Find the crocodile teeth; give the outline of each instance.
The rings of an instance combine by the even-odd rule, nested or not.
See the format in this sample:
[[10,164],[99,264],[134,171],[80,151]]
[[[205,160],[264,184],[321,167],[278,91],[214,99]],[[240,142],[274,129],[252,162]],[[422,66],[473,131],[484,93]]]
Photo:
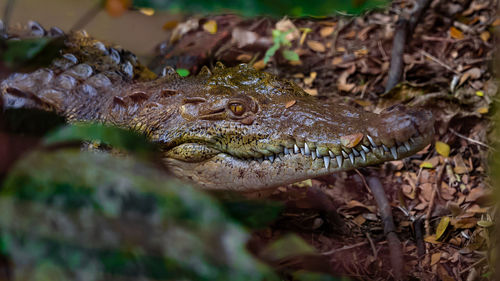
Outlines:
[[328,156],[324,156],[323,159],[326,170],[327,169],[329,168],[330,161],[330,157]]
[[134,70],[132,65],[128,60],[124,65],[123,63],[122,69],[125,74],[130,78],[133,78],[134,72]]
[[371,152],[369,151],[371,150],[367,147],[363,145],[361,145],[361,148],[367,153]]
[[305,155],[305,149],[304,148],[300,148],[300,153],[303,155]]
[[389,151],[388,147],[383,144],[382,143],[382,147],[385,152],[388,152]]
[[364,162],[366,162],[366,156],[365,151],[361,150],[360,153],[361,156]]
[[405,148],[406,146],[407,151],[410,151],[411,149],[410,145],[408,141],[405,141],[404,144]]
[[415,143],[417,142],[415,140],[412,136],[409,140],[410,142]]
[[308,155],[310,154],[310,150],[308,145],[307,144],[306,142],[305,144],[305,148],[304,146],[305,154]]
[[261,163],[265,160],[262,158],[263,157],[259,158],[256,160],[260,163]]
[[346,152],[342,150],[342,153],[343,157],[347,159],[349,156]]
[[299,148],[295,143],[294,145],[294,153],[297,154],[299,153]]
[[394,158],[395,159],[399,158],[398,157],[397,150],[395,146],[392,146],[390,150],[392,155]]
[[354,154],[355,157],[356,155],[356,157],[360,156],[359,152],[354,148],[352,150]]
[[336,158],[337,163],[339,168],[341,168],[343,163],[343,159],[341,155],[337,155]]
[[274,159],[274,155],[271,155],[267,157],[270,162],[273,163],[275,158]]
[[311,151],[311,156],[314,161],[317,157],[316,158],[316,153],[313,151],[312,153]]
[[331,158],[335,158],[335,154],[331,151],[329,150],[328,152]]
[[316,148],[316,154],[319,158],[321,155],[319,151],[319,148]]
[[284,150],[284,154],[287,155],[291,152],[289,151],[288,148],[285,147]]
[[373,140],[368,134],[367,137],[372,146],[377,147],[377,146]]
[[351,153],[349,155],[350,162],[351,160],[352,165],[354,165],[354,155],[355,154]]

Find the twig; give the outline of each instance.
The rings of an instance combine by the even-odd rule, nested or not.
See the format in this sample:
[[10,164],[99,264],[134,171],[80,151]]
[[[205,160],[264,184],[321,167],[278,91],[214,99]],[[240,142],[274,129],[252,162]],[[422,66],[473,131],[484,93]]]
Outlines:
[[370,232],[366,232],[365,234],[370,244],[373,254],[374,258],[376,259],[378,255],[377,252],[375,245],[369,233]]
[[441,184],[442,179],[447,163],[446,161],[443,167],[442,165],[439,170],[436,183],[434,186],[429,203],[426,214],[425,221],[425,226],[426,234],[427,236],[431,235],[430,230],[430,223],[431,213],[433,209],[434,204],[436,195],[437,194],[437,190]]
[[3,18],[4,22],[5,29],[7,30],[9,25],[10,18],[13,6],[14,6],[14,1],[16,0],[8,0],[4,8]]
[[495,148],[492,147],[484,143],[474,139],[468,137],[464,135],[459,133],[453,129],[451,128],[449,128],[450,131],[457,136],[464,139],[468,141],[479,145],[489,149],[493,151],[496,151]]
[[421,53],[425,56],[429,58],[435,62],[442,66],[448,70],[458,75],[461,75],[461,73],[455,70],[454,69],[430,54],[424,50],[420,50]]
[[423,231],[423,223],[421,218],[419,218],[414,221],[415,238],[416,242],[417,250],[418,257],[425,255],[426,251],[425,247]]
[[321,253],[323,255],[329,255],[343,251],[348,250],[359,247],[365,245],[369,243],[368,241],[364,241],[351,245],[342,247],[342,248],[333,249],[329,251]]
[[403,75],[404,63],[403,57],[404,53],[404,49],[417,24],[423,13],[427,8],[430,3],[430,0],[415,0],[413,9],[409,12],[412,14],[402,13],[399,20],[396,23],[396,29],[394,34],[393,43],[391,54],[390,68],[388,74],[388,79],[385,89],[386,93],[399,83]]
[[102,1],[100,1],[97,3],[92,7],[80,18],[77,21],[72,27],[70,30],[75,31],[83,29],[103,8],[102,3]]
[[482,258],[476,262],[464,269],[459,272],[459,274],[462,274],[468,271],[485,261],[486,261],[486,259],[488,258],[484,257]]
[[390,205],[385,192],[380,181],[377,177],[369,177],[368,180],[369,187],[371,188],[374,197],[377,203],[384,227],[384,231],[388,244],[390,255],[391,264],[394,271],[394,275],[396,280],[404,280],[404,261],[401,243],[396,233],[396,229],[394,223]]

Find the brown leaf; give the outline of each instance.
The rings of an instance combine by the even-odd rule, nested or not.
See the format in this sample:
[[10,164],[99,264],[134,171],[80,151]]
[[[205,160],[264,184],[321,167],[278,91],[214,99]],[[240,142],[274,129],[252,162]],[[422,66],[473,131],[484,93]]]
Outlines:
[[477,79],[481,77],[481,71],[479,68],[475,67],[468,70],[461,76],[460,80],[459,85],[461,85],[470,78],[473,79]]
[[421,194],[423,197],[427,202],[431,200],[433,189],[433,184],[431,183],[423,183],[419,186],[421,190]]
[[491,36],[489,32],[487,31],[485,31],[480,34],[480,38],[485,42],[489,42],[487,41],[489,40]]
[[321,37],[326,37],[330,35],[334,32],[335,28],[332,26],[329,26],[321,28],[320,33]]
[[289,108],[293,106],[296,102],[296,100],[291,100],[287,102],[286,101],[285,108]]
[[265,68],[266,64],[265,64],[263,59],[260,59],[262,60],[256,61],[253,65],[253,67],[257,70],[261,70]]
[[246,46],[254,44],[259,38],[259,36],[257,33],[237,27],[233,29],[231,33],[232,41],[237,43],[238,48],[242,48]]
[[291,42],[299,38],[300,36],[300,32],[290,19],[289,19],[285,17],[276,23],[275,28],[280,31],[283,32],[289,32],[286,36],[285,38],[289,41]]
[[345,135],[340,137],[341,144],[346,147],[349,148],[355,147],[363,138],[364,135],[361,133],[355,133],[357,134]]
[[337,86],[340,91],[343,91],[350,92],[356,85],[352,83],[347,83],[347,79],[351,74],[355,72],[356,66],[353,64],[350,68],[343,71],[337,81]]
[[466,229],[475,227],[477,223],[478,219],[477,219],[473,217],[468,217],[470,218],[466,218],[456,219],[452,220],[451,224],[456,228],[454,229]]
[[319,52],[321,53],[326,51],[326,48],[321,42],[313,40],[308,40],[306,43],[308,47],[314,51]]
[[493,27],[500,26],[500,18],[496,18],[498,19],[494,19],[496,20],[491,24]]
[[441,252],[438,252],[431,255],[431,262],[430,264],[431,266],[439,262],[439,261],[441,257]]
[[238,55],[236,58],[236,60],[244,62],[249,62],[252,58],[253,56],[250,54],[245,53]]
[[464,38],[464,36],[462,32],[456,28],[452,26],[449,31],[452,38],[460,40]]
[[308,77],[304,79],[304,83],[308,86],[311,86],[317,76],[317,72],[311,72],[309,77]]
[[315,96],[319,95],[318,94],[318,90],[316,89],[304,89],[304,91],[310,95]]

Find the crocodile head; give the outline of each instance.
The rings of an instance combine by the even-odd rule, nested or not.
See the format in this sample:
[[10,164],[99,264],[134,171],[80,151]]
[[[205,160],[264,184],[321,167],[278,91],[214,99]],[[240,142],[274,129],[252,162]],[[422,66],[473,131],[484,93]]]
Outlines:
[[434,133],[432,115],[426,110],[406,109],[402,106],[393,107],[380,114],[369,113],[357,108],[340,104],[331,104],[310,96],[294,83],[264,72],[259,72],[244,64],[233,68],[217,67],[212,74],[205,68],[199,76],[188,78],[184,83],[195,86],[181,92],[171,102],[177,105],[176,114],[169,113],[169,121],[158,125],[151,137],[162,144],[165,162],[178,176],[191,180],[207,188],[219,189],[250,190],[276,186],[318,176],[401,158],[414,154],[429,143]]

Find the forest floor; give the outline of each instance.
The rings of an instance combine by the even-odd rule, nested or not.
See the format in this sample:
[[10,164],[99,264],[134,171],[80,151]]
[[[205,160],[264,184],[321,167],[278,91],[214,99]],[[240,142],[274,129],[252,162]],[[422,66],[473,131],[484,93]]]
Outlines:
[[[271,72],[294,81],[308,93],[322,99],[347,103],[375,112],[397,103],[428,108],[433,112],[436,122],[435,142],[412,157],[357,171],[343,172],[282,187],[275,190],[248,195],[254,198],[269,198],[285,202],[287,208],[273,225],[254,233],[249,246],[257,254],[261,245],[286,232],[292,231],[298,233],[318,250],[320,258],[287,261],[278,267],[313,268],[366,280],[385,280],[394,278],[394,269],[390,261],[390,251],[377,205],[365,178],[377,176],[387,193],[402,250],[405,279],[436,280],[485,280],[491,277],[493,268],[490,253],[493,244],[492,227],[494,219],[493,186],[488,174],[493,168],[488,161],[495,155],[492,141],[493,121],[493,103],[497,90],[492,67],[495,42],[494,30],[500,23],[496,15],[497,2],[472,0],[442,1],[434,0],[424,11],[404,49],[403,83],[388,93],[384,93],[390,64],[393,39],[398,19],[411,9],[411,1],[395,1],[388,9],[372,11],[359,17],[340,16],[318,19],[246,19],[231,15],[190,18],[178,24],[166,23],[165,28],[172,28],[170,39],[158,47],[159,56],[155,63],[156,68],[166,64],[196,73],[202,65],[213,65],[217,60],[229,65],[248,62],[258,69]],[[286,48],[299,55],[299,60],[291,61],[278,52],[265,65],[263,55],[273,44],[272,32],[279,29],[291,45]]]

